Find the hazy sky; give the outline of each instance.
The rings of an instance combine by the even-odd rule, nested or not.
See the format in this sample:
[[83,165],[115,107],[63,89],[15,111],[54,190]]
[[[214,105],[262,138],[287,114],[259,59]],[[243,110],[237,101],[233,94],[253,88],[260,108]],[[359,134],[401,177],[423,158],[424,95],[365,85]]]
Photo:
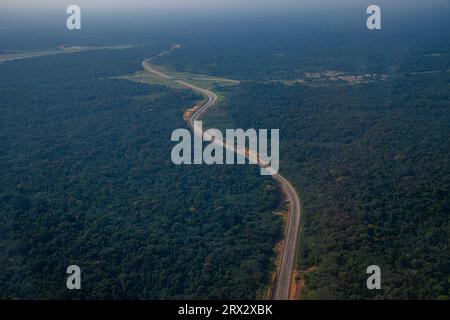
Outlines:
[[304,8],[316,8],[329,5],[338,6],[347,6],[351,5],[358,6],[372,4],[387,5],[392,6],[394,3],[396,7],[404,6],[417,8],[444,5],[449,6],[450,0],[0,0],[0,9],[29,9],[34,10],[39,9],[46,10],[53,9],[58,10],[62,7],[66,7],[71,4],[76,4],[84,8],[90,8],[94,7],[106,10],[110,9],[125,8],[134,9],[139,8],[160,9],[177,8],[206,9],[219,9],[234,8],[261,9],[274,7],[279,8],[289,8],[293,7]]

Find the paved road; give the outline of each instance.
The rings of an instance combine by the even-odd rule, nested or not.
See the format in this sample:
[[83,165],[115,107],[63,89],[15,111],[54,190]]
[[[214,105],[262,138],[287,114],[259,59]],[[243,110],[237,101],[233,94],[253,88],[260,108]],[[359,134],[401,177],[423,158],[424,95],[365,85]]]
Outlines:
[[[288,300],[290,295],[290,291],[293,273],[295,266],[298,240],[300,228],[301,209],[299,197],[291,183],[278,173],[272,176],[280,185],[289,202],[289,211],[283,249],[280,264],[277,271],[274,285],[272,289],[272,299],[277,300]],[[195,126],[195,121],[199,121],[202,115],[212,106],[216,103],[218,97],[214,92],[197,86],[180,79],[176,79],[160,71],[154,69],[150,63],[150,61],[168,53],[173,50],[180,47],[176,45],[169,50],[163,52],[157,56],[144,60],[143,65],[144,69],[165,79],[172,79],[177,83],[192,90],[200,93],[208,98],[208,101],[194,112],[189,120],[189,126],[193,129],[195,134],[203,134],[200,128]],[[214,143],[218,143],[229,149],[234,149],[234,146],[227,145],[224,141],[219,141],[215,140]],[[249,158],[258,159],[257,155],[250,154],[246,154]]]
[[276,300],[288,300],[290,295],[290,290],[292,281],[293,273],[295,266],[298,241],[300,229],[301,208],[300,201],[295,189],[288,180],[279,174],[272,176],[281,186],[288,199],[290,207],[288,217],[287,226],[280,266],[279,267],[272,292],[272,298]]

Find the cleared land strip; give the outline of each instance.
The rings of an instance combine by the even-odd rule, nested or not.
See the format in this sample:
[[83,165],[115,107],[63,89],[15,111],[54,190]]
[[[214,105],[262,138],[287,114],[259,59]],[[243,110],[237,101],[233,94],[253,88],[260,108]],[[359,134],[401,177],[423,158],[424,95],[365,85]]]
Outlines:
[[[272,299],[277,300],[288,300],[294,271],[297,251],[297,247],[300,228],[301,211],[300,200],[295,189],[290,182],[281,175],[277,173],[272,176],[280,185],[289,203],[289,209],[283,249],[281,255],[281,261],[278,268],[271,294]],[[151,65],[151,61],[168,53],[172,50],[179,48],[179,45],[174,45],[171,49],[163,52],[156,56],[143,61],[143,66],[145,70],[165,79],[170,79],[179,84],[203,95],[207,97],[207,102],[198,108],[189,118],[189,126],[193,129],[196,134],[202,134],[195,125],[195,121],[200,120],[201,116],[212,106],[215,104],[218,98],[216,94],[208,89],[202,88],[190,83],[185,80],[172,77],[163,72],[157,70]],[[227,145],[225,141],[215,141],[225,146],[227,149],[235,147]],[[250,154],[247,156],[258,159],[258,156]]]

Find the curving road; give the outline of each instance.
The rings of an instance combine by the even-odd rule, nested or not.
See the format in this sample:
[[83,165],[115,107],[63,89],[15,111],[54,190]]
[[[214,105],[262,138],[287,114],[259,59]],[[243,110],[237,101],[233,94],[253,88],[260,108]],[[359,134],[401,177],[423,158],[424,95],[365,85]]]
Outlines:
[[[301,210],[300,201],[295,189],[290,182],[281,175],[277,173],[272,176],[280,185],[290,205],[286,229],[280,264],[279,264],[274,284],[271,291],[271,298],[275,300],[289,300],[293,273],[295,265],[300,226]],[[162,72],[155,69],[149,62],[168,53],[172,50],[179,48],[181,46],[175,45],[170,49],[163,52],[156,56],[143,61],[143,66],[145,70],[166,79],[172,79],[177,83],[201,94],[207,97],[208,101],[197,109],[191,116],[189,120],[189,125],[193,130],[195,134],[204,134],[199,127],[195,126],[195,121],[199,121],[201,117],[209,108],[215,104],[218,98],[214,92],[197,86],[180,79],[176,79]],[[230,146],[226,142],[214,140],[214,143],[218,143],[224,146],[225,148],[234,150],[234,146]],[[254,159],[261,165],[257,155],[246,153],[247,157]],[[237,150],[236,152],[246,152]]]

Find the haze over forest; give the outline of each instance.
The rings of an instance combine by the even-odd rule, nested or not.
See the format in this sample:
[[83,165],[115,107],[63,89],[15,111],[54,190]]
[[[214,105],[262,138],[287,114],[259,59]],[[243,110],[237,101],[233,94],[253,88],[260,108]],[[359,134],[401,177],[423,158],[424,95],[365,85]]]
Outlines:
[[144,0],[115,1],[105,0],[80,0],[76,1],[68,0],[42,0],[38,2],[30,0],[3,0],[1,5],[4,9],[8,8],[19,9],[33,9],[50,10],[68,6],[72,4],[76,4],[84,8],[94,8],[103,10],[116,9],[165,9],[169,8],[174,9],[205,9],[209,10],[220,9],[246,9],[250,10],[267,9],[273,10],[279,8],[286,10],[297,8],[301,9],[304,8],[327,9],[324,7],[339,7],[343,8],[348,7],[366,7],[371,4],[375,4],[389,8],[414,9],[445,6],[448,7],[450,3],[448,0],[431,0],[427,1],[411,0],[399,0],[394,2],[385,0],[378,1],[354,0],[280,0],[276,1],[270,0],[249,0],[245,1],[235,0],[152,0],[148,1]]

